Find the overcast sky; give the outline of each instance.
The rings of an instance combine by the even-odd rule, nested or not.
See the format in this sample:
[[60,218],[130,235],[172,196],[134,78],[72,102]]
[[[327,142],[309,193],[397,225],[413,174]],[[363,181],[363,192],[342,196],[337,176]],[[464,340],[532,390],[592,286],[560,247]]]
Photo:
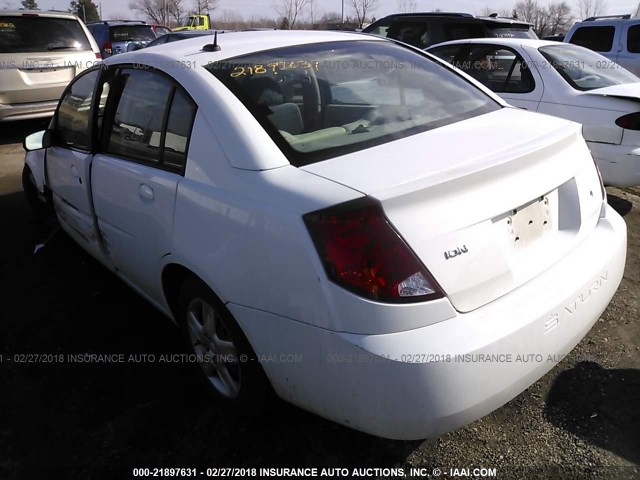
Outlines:
[[[417,7],[417,11],[431,11],[437,8],[447,11],[478,13],[487,6],[494,10],[510,9],[518,0],[415,0]],[[216,15],[226,10],[231,11],[246,18],[266,16],[276,18],[274,6],[279,0],[218,0],[218,7],[212,14],[214,25]],[[116,15],[137,18],[134,13],[130,12],[129,5],[132,0],[94,0],[95,4],[101,3],[103,18],[108,19]],[[634,13],[640,0],[608,0],[606,14]],[[319,17],[325,12],[341,12],[341,0],[315,0],[315,16]],[[378,0],[378,7],[373,14],[378,18],[398,11],[398,0]],[[51,9],[66,10],[71,0],[37,0],[41,9]],[[20,4],[20,0],[0,0],[0,7],[8,7],[17,8]],[[345,16],[351,13],[348,6],[349,0],[345,0]],[[541,5],[548,4],[552,0],[537,0]],[[184,4],[195,3],[195,0],[184,0]],[[566,0],[573,7],[576,0]]]

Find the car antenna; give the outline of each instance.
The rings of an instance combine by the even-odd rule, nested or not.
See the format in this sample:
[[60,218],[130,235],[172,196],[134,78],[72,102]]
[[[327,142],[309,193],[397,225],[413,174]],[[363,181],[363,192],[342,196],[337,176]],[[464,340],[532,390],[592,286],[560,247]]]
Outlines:
[[220,51],[221,49],[217,42],[217,30],[215,30],[214,33],[214,37],[213,44],[208,44],[204,45],[202,50],[207,52],[211,52]]

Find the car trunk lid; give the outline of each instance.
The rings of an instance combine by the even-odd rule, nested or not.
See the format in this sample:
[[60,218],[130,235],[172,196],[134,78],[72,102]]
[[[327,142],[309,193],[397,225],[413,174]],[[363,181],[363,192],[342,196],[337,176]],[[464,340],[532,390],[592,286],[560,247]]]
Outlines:
[[456,309],[465,313],[482,306],[518,287],[547,268],[573,248],[595,225],[603,202],[596,171],[578,125],[559,119],[505,108],[495,112],[348,155],[302,167],[306,171],[353,188],[380,201],[387,217],[439,283]]
[[583,93],[586,95],[594,95],[627,99],[638,101],[640,101],[640,83],[630,83],[628,84],[614,85],[586,91]]

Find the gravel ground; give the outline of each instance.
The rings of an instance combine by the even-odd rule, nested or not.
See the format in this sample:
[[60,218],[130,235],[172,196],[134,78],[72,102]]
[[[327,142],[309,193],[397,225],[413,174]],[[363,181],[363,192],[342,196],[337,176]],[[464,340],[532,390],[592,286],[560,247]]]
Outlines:
[[[0,139],[0,289],[3,307],[0,316],[0,478],[5,480],[54,478],[77,479],[106,478],[132,478],[131,467],[234,467],[401,468],[408,477],[412,468],[420,468],[424,478],[455,476],[455,469],[470,468],[468,478],[474,478],[473,467],[496,468],[497,478],[623,479],[640,479],[640,190],[608,189],[610,203],[624,216],[630,232],[625,276],[613,301],[585,339],[552,371],[502,408],[464,428],[438,438],[413,442],[387,441],[352,431],[278,401],[259,414],[249,415],[221,410],[201,395],[190,367],[179,363],[160,363],[141,356],[183,352],[175,327],[59,232],[35,255],[33,247],[51,235],[51,229],[39,224],[28,210],[19,187],[20,146],[16,144],[24,133],[39,129],[41,121],[5,128]],[[17,362],[15,355],[33,353],[65,355],[76,353],[106,353],[138,354],[140,361],[117,364]],[[374,476],[387,472],[366,470]]]

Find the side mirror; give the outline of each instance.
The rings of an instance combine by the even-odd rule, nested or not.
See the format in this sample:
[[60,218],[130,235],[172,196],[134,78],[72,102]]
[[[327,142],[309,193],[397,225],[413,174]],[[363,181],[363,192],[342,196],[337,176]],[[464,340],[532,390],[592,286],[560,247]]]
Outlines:
[[23,141],[23,149],[26,151],[32,151],[52,147],[52,134],[51,130],[44,130],[28,135]]

